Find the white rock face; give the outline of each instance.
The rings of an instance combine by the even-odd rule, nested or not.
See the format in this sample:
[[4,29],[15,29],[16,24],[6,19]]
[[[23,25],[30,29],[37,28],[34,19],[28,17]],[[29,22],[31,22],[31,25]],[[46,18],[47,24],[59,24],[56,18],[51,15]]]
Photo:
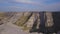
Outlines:
[[47,17],[46,21],[47,20],[46,22],[48,23],[44,24],[48,27],[54,26],[53,25],[54,23],[53,22],[52,13],[48,12],[45,13]]
[[32,27],[32,26],[34,22],[34,13],[30,18],[27,23],[27,27]]

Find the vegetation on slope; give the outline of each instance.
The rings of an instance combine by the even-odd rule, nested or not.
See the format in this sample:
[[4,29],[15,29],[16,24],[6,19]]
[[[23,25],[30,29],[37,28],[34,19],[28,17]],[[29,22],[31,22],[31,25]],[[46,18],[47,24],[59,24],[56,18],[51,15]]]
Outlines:
[[32,13],[31,13],[27,15],[26,16],[22,15],[19,20],[15,23],[13,23],[21,27],[22,25],[23,28],[21,29],[25,30],[29,29],[26,24],[26,23],[32,15]]

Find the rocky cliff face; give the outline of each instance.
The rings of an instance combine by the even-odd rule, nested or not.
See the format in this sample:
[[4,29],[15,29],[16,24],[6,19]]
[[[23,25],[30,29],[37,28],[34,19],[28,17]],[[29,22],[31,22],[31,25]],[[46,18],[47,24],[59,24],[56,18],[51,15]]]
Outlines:
[[[17,22],[15,24],[21,27],[22,27],[23,30],[29,30],[34,27],[36,27],[36,29],[39,29],[39,25],[41,25],[40,22],[41,21],[40,17],[41,17],[39,13],[40,12],[25,12],[24,11],[23,16],[22,15],[18,21],[17,19]],[[45,27],[52,27],[54,25],[53,20],[52,13],[50,12],[45,12],[44,14],[44,18],[45,22],[43,23],[45,23]],[[37,22],[36,20],[37,18]],[[35,23],[35,21],[36,21],[36,22]]]
[[[59,15],[57,15],[58,13],[44,12],[44,14],[43,15],[39,13],[42,13],[42,12],[11,12],[11,13],[8,13],[8,12],[7,13],[4,13],[6,17],[9,17],[7,18],[7,22],[9,20],[8,18],[11,18],[11,17],[15,19],[14,15],[18,14],[21,15],[20,18],[15,23],[12,23],[22,28],[22,30],[28,31],[32,29],[40,29],[41,23],[42,23],[42,25],[44,25],[44,27],[51,27],[54,26],[54,23],[55,23],[56,27],[58,26],[59,27],[59,25],[56,25],[57,24],[57,21],[60,21],[56,19],[59,19]],[[57,16],[53,18],[53,16]],[[54,20],[56,20],[55,22]],[[42,22],[44,22],[44,24]],[[16,17],[18,17],[16,16]],[[43,20],[45,20],[43,21]],[[1,13],[0,13],[1,14]],[[44,15],[44,16],[43,16]],[[4,19],[3,19],[4,20]]]
[[46,17],[46,25],[45,23],[46,27],[52,27],[54,25],[53,20],[52,13],[51,12],[47,12],[45,13]]

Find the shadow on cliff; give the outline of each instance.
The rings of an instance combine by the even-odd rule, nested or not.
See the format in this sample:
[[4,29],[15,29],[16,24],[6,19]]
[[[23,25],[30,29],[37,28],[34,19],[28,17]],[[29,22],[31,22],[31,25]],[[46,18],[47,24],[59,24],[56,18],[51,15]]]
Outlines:
[[60,31],[60,12],[54,12],[52,13],[54,25],[55,29],[54,27],[55,31],[56,32]]

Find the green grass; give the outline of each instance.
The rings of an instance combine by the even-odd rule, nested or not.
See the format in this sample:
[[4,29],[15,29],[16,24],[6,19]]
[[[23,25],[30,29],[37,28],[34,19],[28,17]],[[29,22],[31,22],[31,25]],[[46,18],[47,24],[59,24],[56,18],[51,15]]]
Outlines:
[[0,13],[0,19],[2,19],[6,17],[4,13]]
[[24,24],[28,18],[28,16],[22,16],[15,24],[19,25],[17,26],[22,26],[23,22]]
[[29,30],[30,28],[29,26],[28,28],[26,24],[24,27],[23,25],[23,30]]

